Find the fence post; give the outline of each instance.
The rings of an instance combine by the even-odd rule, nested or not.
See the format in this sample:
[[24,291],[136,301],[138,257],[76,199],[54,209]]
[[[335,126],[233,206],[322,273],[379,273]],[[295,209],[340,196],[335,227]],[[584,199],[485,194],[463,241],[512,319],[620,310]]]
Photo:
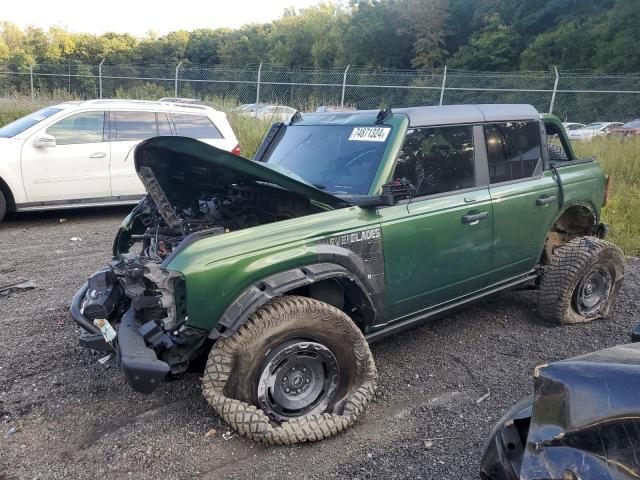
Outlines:
[[102,77],[102,66],[105,60],[105,58],[103,58],[98,67],[99,81],[99,98],[102,99],[103,97]]
[[443,78],[440,95],[439,105],[442,105],[444,96],[446,82],[447,72],[447,65],[445,65],[443,74]]
[[33,70],[33,64],[31,64],[30,67],[30,94],[31,100],[33,103],[34,97],[34,89]]
[[256,110],[259,103],[260,93],[261,70],[262,66],[262,62],[260,62],[257,74],[257,78],[256,95]]
[[178,98],[178,81],[179,69],[183,62],[184,61],[180,61],[175,70],[175,76],[174,93],[174,97],[177,98]]
[[552,113],[554,107],[557,88],[559,81],[559,74],[556,66],[554,66],[555,74],[555,79],[553,91],[552,95],[549,109],[549,113]]
[[350,65],[348,65],[345,70],[343,76],[343,80],[341,97],[341,101],[340,106],[344,108],[344,102],[346,86],[346,80],[348,71],[350,67]]

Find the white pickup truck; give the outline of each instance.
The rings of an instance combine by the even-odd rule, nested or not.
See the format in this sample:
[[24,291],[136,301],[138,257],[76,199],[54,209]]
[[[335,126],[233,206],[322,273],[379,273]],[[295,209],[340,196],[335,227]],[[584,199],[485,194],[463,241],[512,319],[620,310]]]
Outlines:
[[239,153],[238,141],[224,113],[204,105],[157,101],[115,100],[90,100],[66,102],[37,111],[0,128],[0,222],[8,212],[136,203],[146,192],[135,171],[132,150],[142,140],[161,135],[175,135],[191,137],[233,153]]

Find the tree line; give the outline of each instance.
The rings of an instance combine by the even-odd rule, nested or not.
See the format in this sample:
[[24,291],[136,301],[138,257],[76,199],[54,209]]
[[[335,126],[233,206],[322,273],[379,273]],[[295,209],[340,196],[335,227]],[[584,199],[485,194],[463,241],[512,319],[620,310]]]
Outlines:
[[35,64],[95,64],[104,58],[109,64],[174,64],[180,61],[185,65],[248,65],[263,62],[292,67],[341,68],[348,65],[376,68],[419,69],[450,68],[492,71],[547,70],[555,66],[566,71],[583,69],[611,73],[640,71],[640,7],[637,0],[352,0],[349,4],[323,3],[304,9],[289,9],[279,18],[269,23],[246,25],[236,29],[221,28],[171,32],[165,35],[150,33],[142,38],[120,33],[91,34],[71,32],[57,25],[46,30],[33,26],[22,29],[9,22],[0,22],[0,64],[12,69],[26,69]]

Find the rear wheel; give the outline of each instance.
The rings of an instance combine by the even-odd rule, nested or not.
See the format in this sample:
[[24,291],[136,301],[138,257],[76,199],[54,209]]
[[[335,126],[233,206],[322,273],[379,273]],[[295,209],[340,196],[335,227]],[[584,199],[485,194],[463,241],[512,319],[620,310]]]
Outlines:
[[616,298],[624,276],[624,256],[620,248],[609,242],[593,237],[579,237],[556,249],[543,272],[538,297],[538,311],[542,318],[560,323],[576,323],[590,321],[607,315]]
[[2,191],[0,189],[0,222],[2,222],[5,217],[7,210],[7,205],[5,196],[4,196]]
[[218,340],[211,351],[203,379],[203,392],[206,399],[229,424],[240,433],[264,443],[287,444],[318,440],[332,436],[349,427],[364,409],[374,394],[377,378],[377,372],[367,343],[359,329],[343,312],[323,302],[303,297],[288,296],[276,299],[261,308],[231,338]]

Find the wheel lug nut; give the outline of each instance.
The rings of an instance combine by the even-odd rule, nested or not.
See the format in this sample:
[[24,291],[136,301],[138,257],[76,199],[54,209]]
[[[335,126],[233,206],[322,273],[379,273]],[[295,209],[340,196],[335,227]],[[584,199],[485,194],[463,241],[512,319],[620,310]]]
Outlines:
[[304,372],[308,371],[307,370],[307,368],[305,367],[301,370]]
[[297,389],[297,392],[298,394],[301,393],[301,389]]
[[287,387],[285,390],[286,393],[289,393],[290,391],[289,387],[288,389]]
[[310,379],[308,377],[306,380],[306,383],[310,383]]
[[291,371],[296,371],[296,367],[291,367]]
[[286,382],[287,381],[287,377],[285,376],[282,378],[282,382]]

